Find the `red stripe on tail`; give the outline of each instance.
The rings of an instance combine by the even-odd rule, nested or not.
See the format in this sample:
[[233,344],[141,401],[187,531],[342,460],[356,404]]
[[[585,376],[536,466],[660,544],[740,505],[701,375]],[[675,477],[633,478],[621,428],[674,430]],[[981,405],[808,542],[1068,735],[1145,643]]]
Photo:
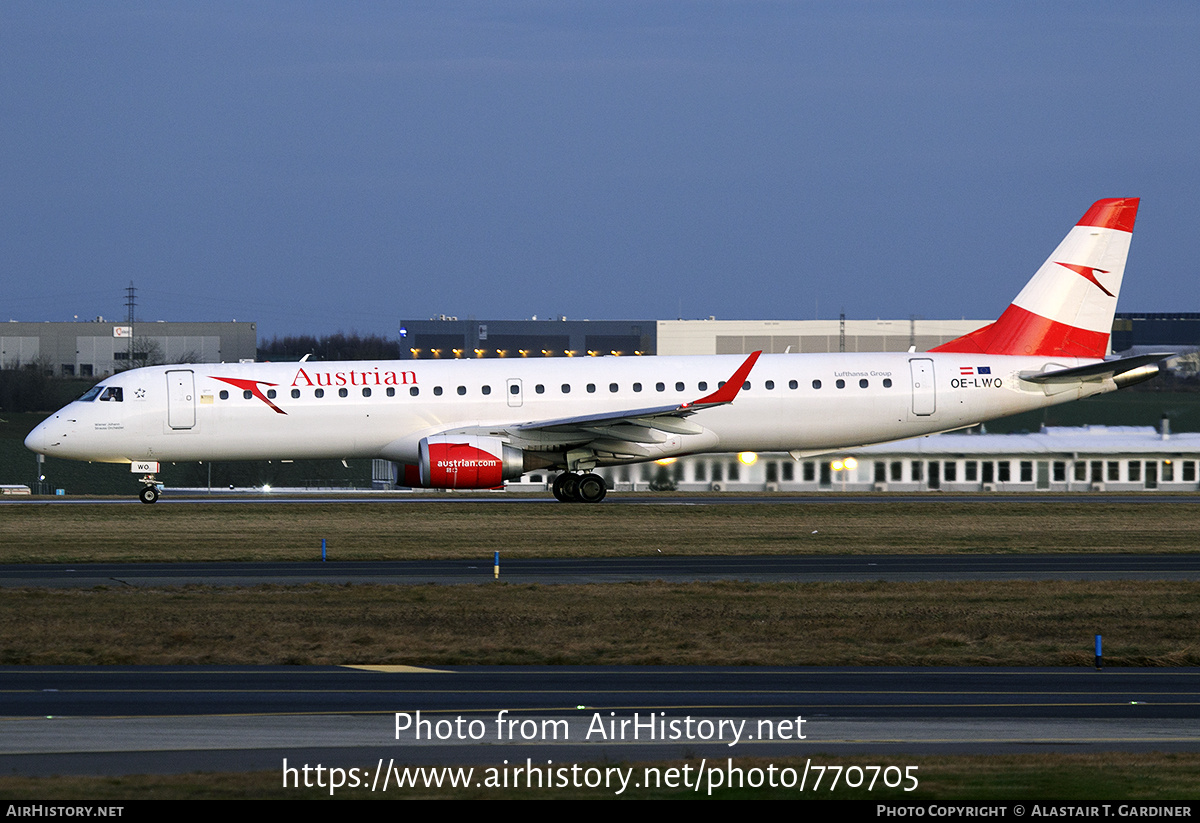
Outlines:
[[1107,355],[1109,333],[1091,331],[1056,322],[1032,313],[1011,304],[996,322],[928,351],[935,352],[970,353],[1008,355],[1058,356],[1101,359]]
[[1140,201],[1140,198],[1111,198],[1097,201],[1092,206],[1078,223],[1079,226],[1091,226],[1115,229],[1132,233]]

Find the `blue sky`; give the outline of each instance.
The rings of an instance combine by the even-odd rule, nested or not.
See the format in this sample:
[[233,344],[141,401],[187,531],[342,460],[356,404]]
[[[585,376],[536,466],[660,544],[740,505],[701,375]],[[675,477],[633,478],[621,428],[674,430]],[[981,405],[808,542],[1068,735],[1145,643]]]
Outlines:
[[446,314],[484,318],[789,318],[996,317],[1094,199],[1115,196],[1143,197],[1120,309],[1200,311],[1200,279],[1190,251],[1200,220],[1200,4],[883,2],[125,2],[8,2],[0,6],[0,245],[4,319],[41,320],[124,316],[124,289],[132,279],[139,289],[139,320],[258,320],[261,335],[342,330],[394,334],[400,320]]

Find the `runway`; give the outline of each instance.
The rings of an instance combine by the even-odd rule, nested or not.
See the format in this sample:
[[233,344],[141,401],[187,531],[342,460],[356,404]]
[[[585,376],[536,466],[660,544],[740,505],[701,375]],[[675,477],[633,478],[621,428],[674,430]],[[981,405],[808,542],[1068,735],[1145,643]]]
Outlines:
[[[1125,555],[1121,554],[955,554],[951,555],[814,555],[682,557],[663,555],[639,558],[501,560],[500,581],[511,583],[607,583],[653,580],[675,582],[730,580],[757,582],[905,581],[940,580],[1200,580],[1200,554]],[[323,562],[293,563],[164,563],[12,564],[0,566],[0,587],[90,588],[96,586],[174,586],[199,584],[225,586],[369,583],[378,584],[479,584],[495,582],[491,555],[476,560]]]
[[[0,722],[0,774],[106,774],[279,769],[283,761],[365,768],[381,758],[411,765],[517,762],[618,762],[709,757],[777,757],[822,754],[1011,753],[1035,751],[1194,751],[1200,749],[1200,672],[1190,669],[762,668],[704,667],[446,667],[436,670],[328,667],[1,667],[0,680],[6,715]],[[418,710],[429,728],[424,740],[416,740]]]

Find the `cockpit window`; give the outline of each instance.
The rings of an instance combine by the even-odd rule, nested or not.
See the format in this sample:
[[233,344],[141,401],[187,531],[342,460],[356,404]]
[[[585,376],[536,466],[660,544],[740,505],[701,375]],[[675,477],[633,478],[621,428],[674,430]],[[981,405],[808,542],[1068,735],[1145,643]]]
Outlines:
[[107,387],[99,397],[99,401],[107,401],[122,402],[123,400],[122,387]]
[[85,394],[78,398],[78,402],[89,402],[95,399],[105,387],[100,385],[96,385],[89,389]]

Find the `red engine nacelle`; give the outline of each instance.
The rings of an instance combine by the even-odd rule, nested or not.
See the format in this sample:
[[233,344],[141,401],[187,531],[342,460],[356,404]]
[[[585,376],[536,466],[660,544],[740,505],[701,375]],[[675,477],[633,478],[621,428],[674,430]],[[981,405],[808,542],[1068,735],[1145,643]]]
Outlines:
[[400,483],[412,487],[460,489],[480,489],[501,486],[504,480],[517,479],[524,473],[524,453],[495,437],[436,435],[420,440],[420,465],[403,465]]

